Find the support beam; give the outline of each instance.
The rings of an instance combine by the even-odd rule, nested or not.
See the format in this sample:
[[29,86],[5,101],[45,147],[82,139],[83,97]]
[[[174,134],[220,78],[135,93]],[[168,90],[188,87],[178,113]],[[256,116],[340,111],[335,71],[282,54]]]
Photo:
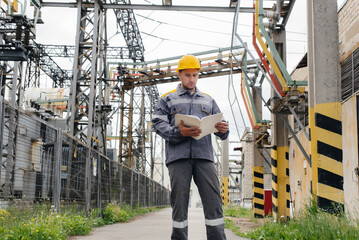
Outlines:
[[317,203],[320,208],[330,212],[336,213],[340,212],[344,207],[343,172],[342,131],[342,113],[339,66],[338,22],[337,7],[337,1],[333,0],[308,1],[308,45],[309,79],[309,124],[311,132],[312,179],[313,193],[317,198]]
[[228,205],[229,201],[229,142],[228,137],[227,139],[222,141],[222,164],[221,162],[222,169],[221,174],[222,172],[221,194],[222,200],[223,205]]
[[[254,149],[260,147],[256,143],[256,139],[260,138],[260,129],[252,129],[254,137],[253,138],[254,142],[253,147],[253,201],[253,216],[259,218],[263,218],[265,214],[264,213],[264,159],[260,153],[260,149]],[[262,120],[262,106],[261,91],[258,93],[252,89],[252,93],[254,102],[254,106],[256,110],[257,116],[259,120]]]
[[[103,9],[122,9],[143,10],[147,10],[151,11],[155,10],[166,11],[184,11],[207,12],[227,12],[231,13],[235,12],[235,7],[210,6],[183,6],[179,5],[175,6],[174,5],[170,6],[159,5],[139,4],[103,4]],[[74,2],[42,2],[42,7],[53,7],[76,8],[78,3]],[[248,7],[241,7],[240,12],[243,13],[253,13],[255,8]],[[93,3],[87,3],[86,6],[89,7],[93,7]],[[266,11],[271,11],[271,9],[263,9]]]
[[[284,122],[278,114],[272,114],[272,137],[273,135],[272,144],[272,189],[273,215],[274,219],[278,221],[286,221],[290,216],[290,199],[289,170],[289,163],[288,130],[285,126]],[[285,45],[286,41],[286,34],[284,30],[278,30],[273,32],[273,41],[278,52],[284,63],[285,64],[286,49]],[[271,96],[275,97],[274,92]],[[273,100],[273,105],[275,104]],[[283,116],[286,118],[288,116]]]

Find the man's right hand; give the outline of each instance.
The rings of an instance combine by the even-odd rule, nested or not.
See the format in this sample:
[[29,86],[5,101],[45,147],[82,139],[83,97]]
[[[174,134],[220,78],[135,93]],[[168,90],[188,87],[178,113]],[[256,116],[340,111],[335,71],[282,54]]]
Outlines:
[[191,137],[195,137],[199,136],[202,131],[199,127],[186,127],[185,128],[184,123],[182,119],[181,122],[179,126],[179,129],[181,133],[184,137],[190,136]]

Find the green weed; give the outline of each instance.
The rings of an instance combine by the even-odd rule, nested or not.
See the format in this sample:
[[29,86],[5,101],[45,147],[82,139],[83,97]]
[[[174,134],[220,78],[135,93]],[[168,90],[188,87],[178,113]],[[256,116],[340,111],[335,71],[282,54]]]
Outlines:
[[294,218],[285,223],[276,222],[268,222],[262,227],[258,228],[252,232],[245,234],[245,237],[252,239],[257,239],[300,240],[332,240],[349,239],[347,240],[355,239],[359,239],[359,226],[358,222],[349,217],[344,214],[343,210],[337,207],[334,207],[336,215],[333,211],[326,212],[318,208],[315,201],[310,201],[308,205]]
[[20,209],[16,206],[9,207],[7,210],[3,209],[0,210],[0,240],[45,240],[49,239],[64,240],[73,235],[85,235],[90,233],[91,228],[119,222],[125,222],[138,215],[150,212],[157,208],[132,208],[127,205],[121,206],[117,204],[109,204],[102,212],[98,209],[93,209],[89,214],[83,211],[81,211],[75,206],[68,206],[61,209],[60,214],[56,213],[51,205],[47,204],[36,204],[36,205],[22,209]]
[[223,206],[224,216],[235,217],[252,217],[252,209],[244,208],[245,207],[231,206]]

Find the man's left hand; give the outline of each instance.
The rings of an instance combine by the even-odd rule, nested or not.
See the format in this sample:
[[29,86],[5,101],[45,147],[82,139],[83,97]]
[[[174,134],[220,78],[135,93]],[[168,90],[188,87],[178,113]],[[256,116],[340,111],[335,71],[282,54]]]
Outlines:
[[228,123],[224,122],[218,122],[215,126],[216,129],[221,133],[226,133],[228,130]]

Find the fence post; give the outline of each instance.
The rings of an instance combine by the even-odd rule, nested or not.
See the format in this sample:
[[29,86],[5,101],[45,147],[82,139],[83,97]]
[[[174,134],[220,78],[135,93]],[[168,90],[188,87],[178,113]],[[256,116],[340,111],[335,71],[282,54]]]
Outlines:
[[101,194],[102,188],[102,175],[101,177],[102,171],[102,161],[100,152],[98,153],[97,168],[97,205],[98,209],[100,209],[102,208],[101,204],[102,198]]
[[137,199],[138,197],[137,205],[140,206],[140,186],[141,180],[140,182],[141,178],[141,174],[140,173],[136,173],[138,174],[138,188],[137,192],[138,190]]
[[3,144],[3,129],[4,123],[3,125],[4,119],[4,111],[3,100],[3,96],[0,95],[0,179],[1,181],[1,176],[2,160]]
[[123,201],[123,166],[124,165],[120,164],[120,205],[122,205]]
[[132,168],[131,170],[131,176],[130,191],[130,206],[133,207],[133,174],[134,172]]
[[147,177],[145,175],[144,178],[144,195],[143,200],[144,198],[143,205],[145,207],[146,207],[146,203],[147,195],[146,197],[147,193],[147,190],[146,192],[147,187],[146,182]]
[[[113,168],[113,166],[115,163],[111,161],[108,161],[109,173],[108,175],[109,177],[109,203],[113,202],[112,201],[112,174],[114,173]],[[114,179],[115,179],[114,175],[113,178]]]
[[61,171],[62,151],[62,134],[61,129],[57,129],[57,138],[55,144],[56,144],[54,158],[55,156],[54,171],[54,185],[53,204],[55,209],[58,214],[60,210],[61,185]]
[[92,173],[91,169],[93,165],[93,155],[91,150],[91,144],[88,144],[86,147],[87,153],[86,151],[85,168],[85,196],[86,206],[86,210],[88,213],[91,209],[91,197],[92,179]]

